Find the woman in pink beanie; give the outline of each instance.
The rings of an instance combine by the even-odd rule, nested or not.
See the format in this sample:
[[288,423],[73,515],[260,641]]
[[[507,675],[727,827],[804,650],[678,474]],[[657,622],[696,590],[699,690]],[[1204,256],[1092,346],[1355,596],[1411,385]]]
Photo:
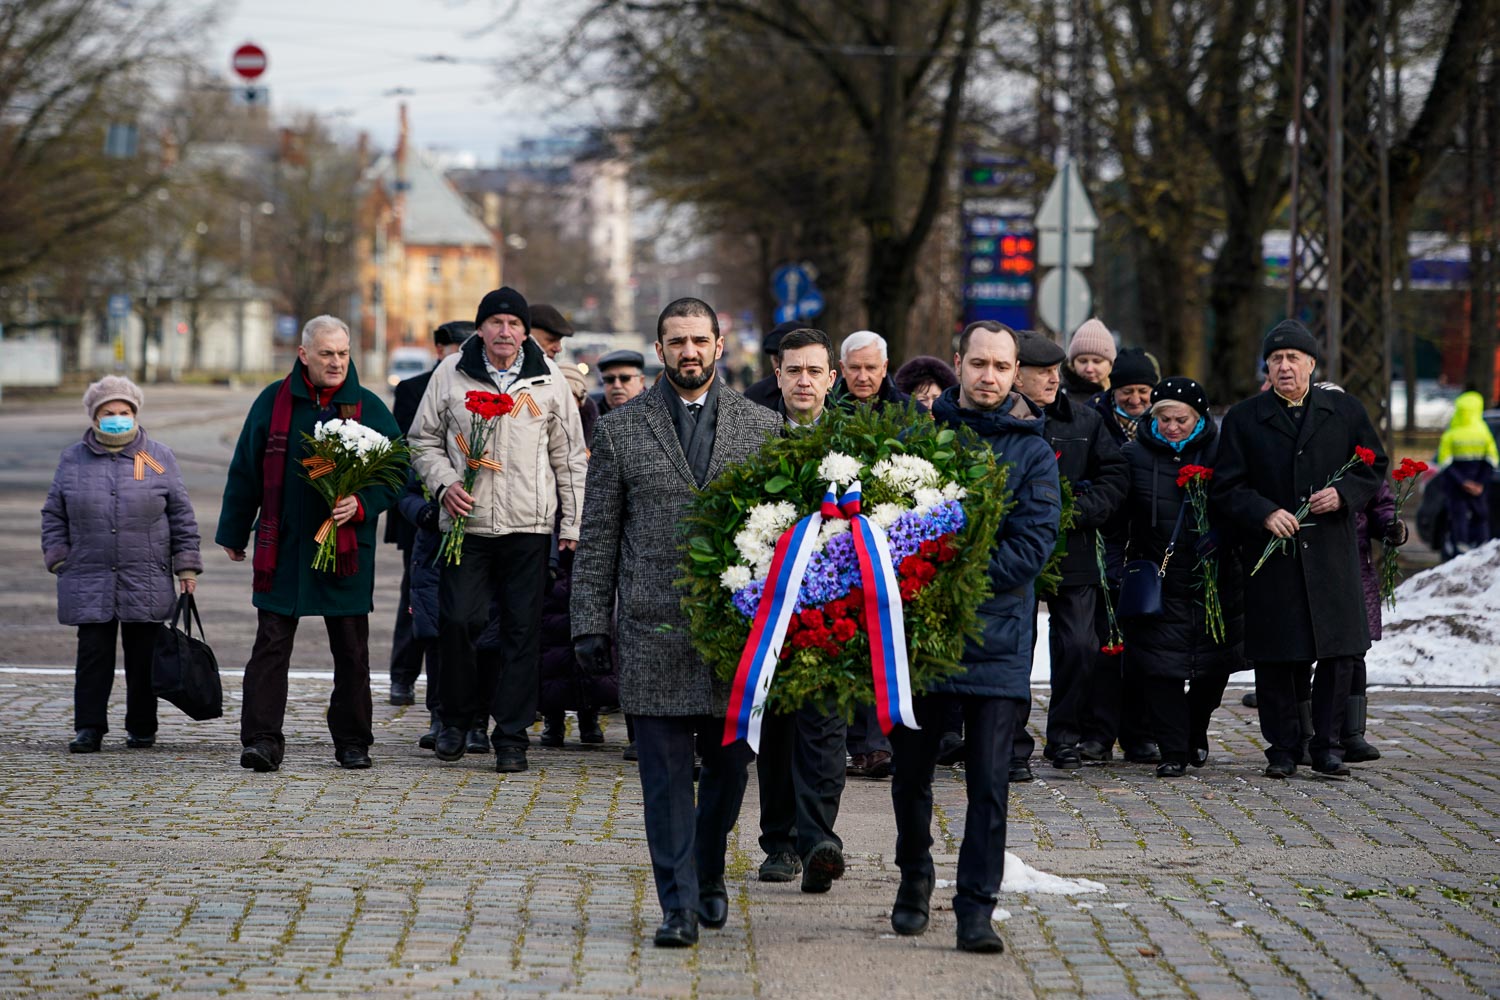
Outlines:
[[1109,387],[1109,375],[1116,357],[1115,339],[1108,327],[1096,318],[1090,318],[1077,329],[1069,342],[1067,350],[1068,363],[1063,372],[1063,386],[1068,393],[1086,399]]

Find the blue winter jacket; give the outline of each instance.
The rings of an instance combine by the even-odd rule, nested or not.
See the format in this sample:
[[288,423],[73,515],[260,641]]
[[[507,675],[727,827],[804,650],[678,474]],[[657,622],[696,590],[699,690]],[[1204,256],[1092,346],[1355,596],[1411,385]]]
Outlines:
[[969,426],[990,446],[999,461],[1010,465],[1006,487],[1016,503],[1002,521],[988,565],[993,594],[979,609],[980,639],[967,644],[961,661],[967,669],[936,686],[934,691],[979,696],[1029,699],[1034,629],[1033,584],[1054,549],[1059,523],[1061,495],[1056,455],[1043,435],[1045,416],[1035,404],[1014,391],[998,411],[984,412],[959,407],[957,387],[946,390],[932,405],[933,418],[953,426]]
[[397,500],[398,512],[411,524],[410,571],[410,607],[401,611],[413,614],[412,634],[415,639],[438,638],[439,592],[440,569],[435,560],[443,537],[436,529],[420,527],[424,514],[435,512],[437,503],[426,496],[421,478],[411,469],[405,491]]

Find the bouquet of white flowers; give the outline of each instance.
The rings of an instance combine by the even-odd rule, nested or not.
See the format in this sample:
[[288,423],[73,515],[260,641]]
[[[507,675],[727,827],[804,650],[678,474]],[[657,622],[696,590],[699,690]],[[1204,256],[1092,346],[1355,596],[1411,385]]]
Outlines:
[[[375,483],[399,488],[404,484],[409,453],[403,441],[390,439],[353,419],[334,419],[317,423],[311,435],[303,434],[310,455],[301,460],[306,481],[328,501],[331,510],[343,499]],[[351,531],[340,535],[335,519],[330,515],[314,536],[319,545],[312,568],[350,575],[357,564],[357,543]],[[347,542],[341,547],[339,543],[342,536]]]

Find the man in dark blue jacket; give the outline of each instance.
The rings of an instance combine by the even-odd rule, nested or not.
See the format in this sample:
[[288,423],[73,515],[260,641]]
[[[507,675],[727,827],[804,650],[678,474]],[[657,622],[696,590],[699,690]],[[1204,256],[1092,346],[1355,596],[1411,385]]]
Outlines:
[[1037,406],[1013,390],[1019,350],[1014,332],[1001,324],[982,320],[962,331],[955,361],[960,385],[945,391],[932,406],[933,418],[950,425],[971,427],[1010,469],[1006,486],[1016,502],[997,533],[988,568],[993,595],[979,608],[980,638],[968,643],[961,661],[965,669],[914,701],[919,729],[895,728],[890,735],[896,751],[892,795],[898,831],[896,859],[902,877],[891,918],[893,929],[904,935],[920,934],[927,926],[934,871],[931,855],[932,780],[941,734],[943,709],[956,699],[962,710],[967,737],[965,833],[959,856],[954,908],[959,950],[995,953],[1004,948],[990,921],[1003,875],[1009,767],[1013,729],[1020,702],[1030,698],[1030,667],[1035,625],[1032,608],[1034,582],[1050,555],[1057,537],[1061,493],[1053,449],[1043,436],[1045,417]]

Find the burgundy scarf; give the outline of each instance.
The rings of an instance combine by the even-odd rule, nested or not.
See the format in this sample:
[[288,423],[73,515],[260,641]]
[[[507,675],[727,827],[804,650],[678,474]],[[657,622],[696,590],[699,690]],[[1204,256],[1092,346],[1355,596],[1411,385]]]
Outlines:
[[[253,558],[253,592],[266,593],[272,590],[278,558],[286,461],[293,406],[291,386],[295,372],[284,380],[275,398],[262,467],[263,489],[260,523],[258,527]],[[345,577],[358,573],[358,541],[355,530],[337,531],[336,576]],[[359,420],[362,404],[339,404],[340,417]],[[317,405],[317,389],[304,380],[313,396],[313,405]]]

